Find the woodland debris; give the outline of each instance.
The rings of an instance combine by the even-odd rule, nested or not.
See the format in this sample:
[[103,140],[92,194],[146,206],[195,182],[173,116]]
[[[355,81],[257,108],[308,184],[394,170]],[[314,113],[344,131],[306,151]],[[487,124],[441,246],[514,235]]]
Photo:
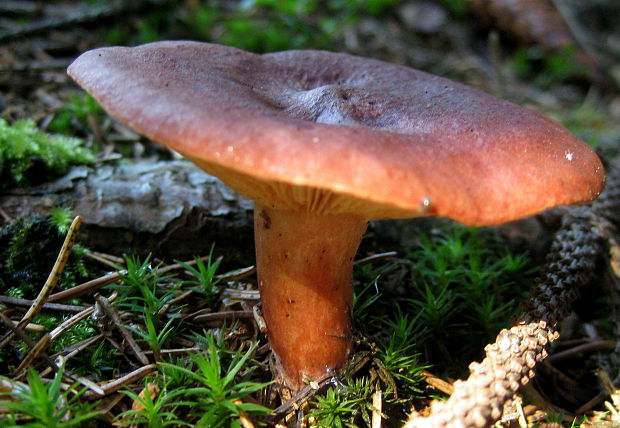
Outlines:
[[[105,164],[97,167],[76,167],[59,180],[30,189],[16,189],[0,193],[0,206],[7,215],[13,218],[44,214],[57,205],[67,207],[82,218],[80,240],[85,246],[114,254],[122,254],[134,249],[138,252],[148,251],[180,258],[209,252],[211,242],[218,242],[218,250],[228,250],[250,257],[252,253],[252,203],[229,189],[220,181],[184,161],[169,161],[151,162],[146,161],[114,166]],[[209,238],[198,240],[194,238],[198,233]]]

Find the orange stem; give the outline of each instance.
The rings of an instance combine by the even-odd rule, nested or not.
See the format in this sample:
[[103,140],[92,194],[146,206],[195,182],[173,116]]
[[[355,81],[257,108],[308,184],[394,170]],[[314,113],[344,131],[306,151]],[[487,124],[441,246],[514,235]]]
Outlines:
[[268,338],[277,359],[279,372],[286,384],[294,390],[301,388],[306,382],[318,379],[331,372],[337,373],[347,362],[351,346],[351,328],[352,290],[351,279],[353,260],[367,225],[366,219],[359,215],[343,214],[318,214],[306,211],[280,210],[257,205],[255,209],[255,234],[258,276],[263,312],[268,332]]

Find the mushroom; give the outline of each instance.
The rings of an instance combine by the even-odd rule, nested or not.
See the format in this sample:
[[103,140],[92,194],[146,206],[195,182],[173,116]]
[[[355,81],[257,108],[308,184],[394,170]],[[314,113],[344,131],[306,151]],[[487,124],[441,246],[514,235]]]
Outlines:
[[255,236],[258,277],[263,312],[280,376],[292,390],[344,367],[351,351],[352,262],[369,220],[437,215],[471,225],[494,225],[527,216],[556,205],[582,203],[597,198],[605,179],[602,164],[589,147],[553,120],[473,88],[403,66],[345,54],[308,50],[288,51],[259,55],[222,45],[185,41],[164,41],[133,47],[103,47],[82,54],[69,68],[69,74],[115,117],[140,133],[175,150],[255,202]]

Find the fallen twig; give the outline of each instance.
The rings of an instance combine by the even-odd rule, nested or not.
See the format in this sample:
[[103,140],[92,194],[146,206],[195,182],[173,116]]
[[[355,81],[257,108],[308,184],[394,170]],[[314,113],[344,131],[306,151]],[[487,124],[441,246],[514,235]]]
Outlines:
[[424,378],[425,382],[432,387],[450,396],[454,391],[454,385],[439,378],[425,369],[421,373]]
[[28,353],[21,362],[17,370],[18,376],[25,371],[32,361],[36,360],[41,354],[53,341],[79,322],[91,315],[95,310],[94,305],[88,308],[70,318],[62,323],[49,333],[42,336],[33,348],[32,346]]
[[611,350],[615,349],[618,345],[616,341],[600,340],[587,343],[559,352],[553,353],[555,354],[549,356],[546,361],[550,363],[560,361],[577,355],[583,353],[598,350]]
[[[35,343],[29,336],[25,334],[21,327],[18,325],[14,325],[12,321],[5,316],[4,314],[0,313],[0,321],[8,328],[10,333],[14,333],[18,335],[26,344],[31,349],[35,347]],[[45,361],[49,366],[52,370],[57,371],[58,369],[57,365],[46,355],[43,355]]]
[[299,390],[297,393],[284,403],[273,411],[269,418],[269,422],[274,423],[278,422],[310,400],[317,394],[322,387],[326,385],[334,379],[333,375],[328,374],[314,382],[313,382]]
[[65,266],[70,253],[70,250],[75,240],[76,234],[81,222],[81,218],[76,216],[70,226],[60,251],[53,267],[46,281],[37,297],[33,302],[29,309],[14,329],[9,331],[0,341],[0,349],[10,341],[13,336],[14,332],[18,331],[28,324],[32,319],[43,307],[51,291],[56,285]]
[[133,371],[115,380],[100,386],[103,394],[97,394],[92,391],[88,391],[82,396],[87,399],[97,399],[115,392],[124,387],[156,371],[158,367],[154,364],[149,364]]
[[372,407],[373,405],[371,424],[371,428],[381,428],[382,412],[382,393],[379,389],[373,393],[372,400]]
[[60,251],[53,267],[44,285],[39,294],[27,312],[23,317],[21,323],[31,320],[41,310],[51,291],[57,283],[69,257],[71,248],[75,240],[76,234],[81,222],[81,218],[76,216],[70,226]]
[[254,317],[254,311],[227,311],[225,312],[220,312],[200,314],[196,316],[192,319],[197,322],[222,321],[233,321],[239,319],[249,319]]
[[66,290],[50,295],[47,302],[54,302],[67,300],[75,298],[90,292],[93,292],[103,287],[119,280],[123,275],[127,273],[126,271],[120,271],[108,274],[101,277],[76,286]]
[[134,339],[130,331],[124,327],[119,315],[117,311],[113,308],[108,299],[107,299],[102,296],[96,296],[97,303],[119,331],[127,343],[129,347],[140,363],[146,365],[150,364],[146,356]]
[[[80,312],[87,308],[84,306],[69,305],[50,303],[44,303],[42,310],[43,309],[50,310],[54,310],[68,312]],[[15,306],[32,306],[34,300],[23,299],[6,296],[0,296],[0,303],[4,303],[9,304]]]

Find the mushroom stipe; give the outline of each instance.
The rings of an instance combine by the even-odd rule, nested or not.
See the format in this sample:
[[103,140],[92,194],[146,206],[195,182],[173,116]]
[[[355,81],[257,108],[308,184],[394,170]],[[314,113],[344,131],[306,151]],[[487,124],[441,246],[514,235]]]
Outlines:
[[255,202],[255,237],[259,286],[269,340],[277,358],[280,376],[295,391],[308,382],[339,371],[346,365],[351,349],[352,262],[368,221],[381,218],[402,218],[431,215],[446,217],[470,225],[494,225],[536,213],[552,206],[587,202],[599,196],[605,177],[603,166],[592,150],[558,123],[539,114],[468,86],[403,66],[345,54],[308,50],[288,51],[259,55],[220,45],[187,41],[165,41],[134,47],[99,48],[82,54],[69,68],[69,74],[113,116],[144,135],[174,149]]

